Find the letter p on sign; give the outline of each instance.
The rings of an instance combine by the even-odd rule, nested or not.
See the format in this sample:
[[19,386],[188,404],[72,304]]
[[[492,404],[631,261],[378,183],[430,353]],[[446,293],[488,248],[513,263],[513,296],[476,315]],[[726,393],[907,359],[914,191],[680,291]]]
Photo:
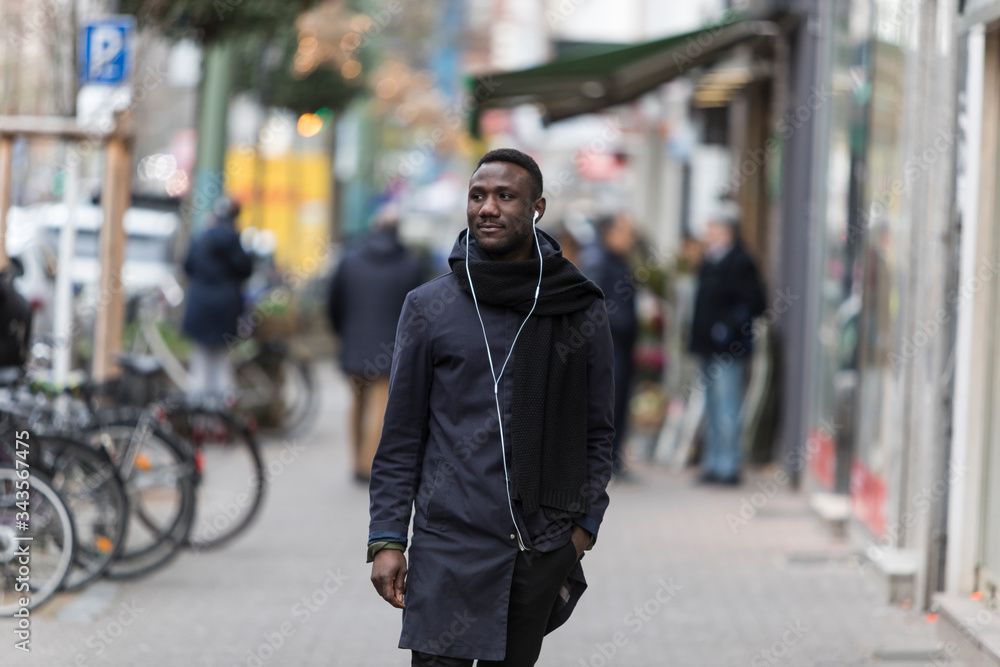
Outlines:
[[131,71],[131,43],[135,27],[134,18],[129,16],[109,16],[86,23],[81,29],[79,70],[81,84],[91,83],[95,84],[118,85],[126,83]]

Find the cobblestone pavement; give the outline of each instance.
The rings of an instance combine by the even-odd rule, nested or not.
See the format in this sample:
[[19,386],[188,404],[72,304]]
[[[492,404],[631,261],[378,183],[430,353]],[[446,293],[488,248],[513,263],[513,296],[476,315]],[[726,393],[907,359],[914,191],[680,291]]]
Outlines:
[[[785,665],[844,666],[882,664],[897,667],[963,663],[927,657],[938,646],[934,627],[921,615],[885,605],[882,586],[874,574],[856,565],[857,545],[835,540],[807,510],[802,496],[777,483],[768,472],[758,472],[739,489],[695,487],[690,476],[637,465],[635,482],[614,485],[611,505],[596,548],[583,561],[591,585],[571,620],[547,639],[538,665],[559,667]],[[349,389],[328,363],[319,368],[324,394],[320,422],[313,433],[298,443],[267,442],[271,486],[263,514],[247,535],[219,551],[183,555],[164,570],[142,580],[123,583],[102,582],[81,593],[63,596],[33,615],[31,654],[15,651],[10,621],[0,620],[0,664],[52,667],[96,665],[159,667],[376,666],[408,665],[408,655],[396,649],[400,614],[375,595],[364,558],[367,523],[367,491],[349,478],[344,432]]]

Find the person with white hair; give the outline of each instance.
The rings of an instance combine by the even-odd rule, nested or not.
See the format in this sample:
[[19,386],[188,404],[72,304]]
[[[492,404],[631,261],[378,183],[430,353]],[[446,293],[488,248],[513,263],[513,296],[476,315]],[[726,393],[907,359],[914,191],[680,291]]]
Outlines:
[[728,204],[719,208],[708,224],[703,237],[705,249],[703,262],[700,270],[690,340],[690,351],[701,359],[706,402],[706,425],[701,463],[703,483],[739,484],[741,480],[740,413],[744,395],[746,370],[752,351],[752,320],[763,312],[765,297],[756,265],[739,240],[738,225],[738,210]]

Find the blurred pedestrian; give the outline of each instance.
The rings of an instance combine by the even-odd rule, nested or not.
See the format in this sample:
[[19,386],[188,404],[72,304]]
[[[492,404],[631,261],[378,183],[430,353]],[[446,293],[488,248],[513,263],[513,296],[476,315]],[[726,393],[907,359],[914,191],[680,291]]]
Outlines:
[[[404,612],[400,647],[412,650],[412,665],[454,667],[497,665],[524,667],[536,664],[544,635],[566,621],[586,585],[579,559],[593,544],[608,503],[613,427],[613,354],[605,304],[600,290],[563,256],[556,240],[532,225],[546,212],[541,172],[532,158],[511,148],[487,152],[470,178],[467,205],[468,228],[459,235],[450,257],[451,272],[411,292],[406,299],[397,336],[385,425],[371,474],[369,550],[373,584],[384,599]],[[414,500],[413,532],[408,571],[404,552]]]
[[756,264],[738,240],[738,214],[734,208],[726,207],[721,209],[708,224],[704,236],[704,255],[699,274],[689,349],[700,358],[706,399],[706,426],[701,461],[702,481],[738,485],[742,460],[740,444],[741,425],[740,416],[745,387],[746,371],[753,345],[752,320],[763,312],[765,299]]
[[636,229],[630,218],[624,214],[599,217],[595,223],[597,234],[596,242],[588,249],[583,258],[583,272],[599,286],[605,295],[614,350],[614,370],[615,402],[614,413],[615,435],[613,443],[613,470],[616,475],[624,475],[626,468],[625,448],[634,370],[634,352],[638,331],[636,301],[636,287],[628,261],[637,241]]
[[398,209],[390,203],[379,210],[371,231],[347,249],[331,281],[328,304],[328,315],[333,331],[339,336],[341,369],[349,376],[354,393],[354,403],[351,415],[351,434],[354,477],[360,481],[366,481],[370,478],[372,462],[379,441],[388,396],[390,365],[399,314],[407,293],[422,283],[422,271],[419,261],[398,239]]
[[184,270],[189,279],[186,309],[182,325],[183,331],[195,342],[190,365],[191,382],[188,393],[193,397],[221,396],[234,388],[233,372],[228,357],[229,349],[227,343],[236,337],[238,320],[243,312],[242,286],[252,271],[252,261],[241,245],[235,225],[240,209],[238,203],[224,196],[215,201],[212,212],[212,222],[208,229],[192,241],[184,263]]

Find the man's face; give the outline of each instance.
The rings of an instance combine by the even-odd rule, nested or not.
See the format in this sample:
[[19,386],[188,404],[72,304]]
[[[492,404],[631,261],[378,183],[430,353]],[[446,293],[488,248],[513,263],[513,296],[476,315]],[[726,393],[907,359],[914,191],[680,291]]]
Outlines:
[[708,223],[705,229],[704,236],[704,242],[707,247],[711,249],[724,248],[733,242],[733,236],[731,227],[721,222],[712,220]]
[[470,179],[467,204],[467,216],[470,233],[482,249],[494,259],[505,261],[525,260],[531,257],[534,244],[532,218],[535,211],[539,211],[539,220],[546,209],[544,198],[535,199],[532,180],[527,171],[518,165],[506,162],[490,162],[479,167]]
[[614,253],[621,256],[626,256],[631,252],[635,245],[637,240],[637,233],[634,225],[628,217],[624,215],[620,215],[616,217],[614,226],[608,231],[605,237],[605,243],[609,250]]

